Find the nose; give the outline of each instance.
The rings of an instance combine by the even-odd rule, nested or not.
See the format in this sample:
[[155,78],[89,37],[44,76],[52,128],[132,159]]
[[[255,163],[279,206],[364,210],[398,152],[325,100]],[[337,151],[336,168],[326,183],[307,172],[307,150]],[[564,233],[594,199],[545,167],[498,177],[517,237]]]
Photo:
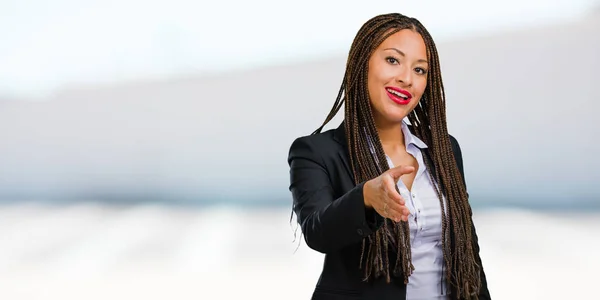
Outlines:
[[412,74],[410,66],[402,66],[398,69],[398,73],[396,76],[396,81],[410,87],[411,86],[412,86]]

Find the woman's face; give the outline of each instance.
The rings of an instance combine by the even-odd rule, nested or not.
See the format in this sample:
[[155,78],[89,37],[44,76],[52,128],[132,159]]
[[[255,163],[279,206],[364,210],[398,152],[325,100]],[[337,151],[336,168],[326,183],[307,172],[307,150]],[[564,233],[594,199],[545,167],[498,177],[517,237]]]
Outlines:
[[368,62],[368,90],[375,121],[379,125],[387,125],[400,122],[416,107],[424,92],[427,84],[428,71],[427,52],[425,43],[421,35],[411,29],[404,29],[388,37],[373,53]]

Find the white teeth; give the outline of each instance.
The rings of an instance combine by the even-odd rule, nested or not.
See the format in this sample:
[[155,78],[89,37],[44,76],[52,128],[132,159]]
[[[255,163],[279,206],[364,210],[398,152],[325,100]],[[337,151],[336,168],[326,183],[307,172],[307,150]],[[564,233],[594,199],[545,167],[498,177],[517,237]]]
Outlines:
[[389,89],[385,89],[389,92],[395,95],[403,98],[405,99],[409,98],[407,96],[395,90]]

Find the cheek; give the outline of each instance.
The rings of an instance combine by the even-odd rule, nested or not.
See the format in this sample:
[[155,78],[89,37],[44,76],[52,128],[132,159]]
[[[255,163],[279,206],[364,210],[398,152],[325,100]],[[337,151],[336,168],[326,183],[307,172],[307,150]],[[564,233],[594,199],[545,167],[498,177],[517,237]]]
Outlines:
[[393,72],[390,72],[389,68],[382,67],[378,65],[371,67],[369,72],[368,81],[369,94],[372,98],[372,100],[378,101],[382,100],[380,98],[385,95],[384,87],[391,81],[393,81],[394,76]]
[[379,97],[381,93],[380,89],[382,86],[380,80],[380,78],[373,72],[374,73],[370,73],[367,80],[368,92],[371,99],[371,101],[375,100]]
[[415,88],[415,92],[419,98],[421,98],[427,86],[427,81],[425,78],[424,80],[420,80],[414,87]]

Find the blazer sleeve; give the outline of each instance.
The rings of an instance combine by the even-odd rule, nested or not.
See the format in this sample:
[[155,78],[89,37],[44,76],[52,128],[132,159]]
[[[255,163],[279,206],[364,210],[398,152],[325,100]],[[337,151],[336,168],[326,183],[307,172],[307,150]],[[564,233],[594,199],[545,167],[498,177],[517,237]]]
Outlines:
[[[296,215],[306,242],[309,247],[322,253],[335,252],[349,245],[361,242],[366,237],[382,225],[383,219],[372,209],[365,207],[363,193],[364,182],[359,184],[339,197],[335,196],[334,191],[327,168],[320,154],[309,138],[303,137],[295,140],[291,145],[288,158],[290,169],[290,189],[293,199],[293,210]],[[325,149],[323,146],[317,149]]]
[[[474,223],[472,223],[472,234],[476,259],[481,269],[480,273],[481,281],[481,289],[478,298],[482,300],[492,300],[488,289],[486,277],[482,263],[480,255],[480,249],[477,235]],[[462,176],[463,183],[466,185],[462,156],[462,152],[459,144],[457,140],[452,136],[450,136],[454,154],[460,172]],[[472,210],[470,213],[472,217]],[[467,196],[468,198],[468,191]]]

